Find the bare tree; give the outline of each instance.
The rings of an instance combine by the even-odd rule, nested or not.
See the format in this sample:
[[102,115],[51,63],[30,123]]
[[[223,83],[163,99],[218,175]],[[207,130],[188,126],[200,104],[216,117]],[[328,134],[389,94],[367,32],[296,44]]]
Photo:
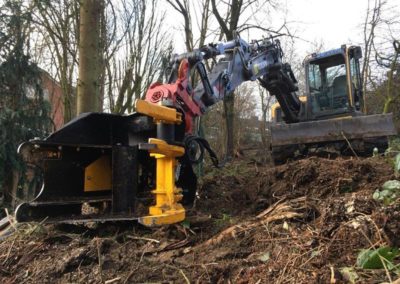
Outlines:
[[[240,13],[249,5],[243,5],[243,0],[233,0],[227,4],[227,10],[225,18],[228,18],[228,21],[221,15],[215,0],[211,0],[213,14],[214,14],[221,28],[222,34],[224,34],[227,40],[231,40],[234,38],[234,34],[237,30],[239,21]],[[225,96],[223,101],[225,118],[226,128],[226,155],[228,159],[233,157],[234,153],[234,103],[235,97],[233,92],[232,94]]]
[[262,146],[261,153],[262,159],[261,159],[263,163],[272,163],[271,150],[270,152],[271,144],[270,130],[269,113],[271,105],[272,98],[269,94],[263,87],[259,86],[258,91],[260,96],[261,104],[261,117],[260,130]]
[[[260,26],[255,18],[254,24],[251,23],[251,18],[256,13],[251,13],[251,17],[244,18],[248,9],[254,7],[255,5],[260,6],[274,5],[274,1],[265,1],[249,0],[247,1],[241,0],[221,1],[217,3],[216,0],[211,0],[212,11],[221,29],[221,32],[228,41],[234,39],[236,31],[241,31],[252,28],[260,28],[271,33],[276,32],[271,28],[266,27],[264,28]],[[228,159],[234,156],[234,116],[235,94],[233,93],[224,98],[223,105],[224,103],[224,110],[227,133],[226,142],[226,155]],[[280,31],[286,26],[285,24],[277,30]],[[224,15],[221,11],[225,11]]]
[[192,23],[189,2],[188,0],[167,0],[168,3],[177,11],[183,16],[184,20],[184,24],[185,40],[186,50],[189,51],[193,50],[194,46],[193,40]]
[[[182,15],[184,21],[183,30],[184,28],[186,51],[192,51],[196,46],[200,47],[204,45],[208,33],[209,23],[211,13],[210,8],[210,0],[201,0],[197,1],[197,7],[190,6],[190,1],[186,0],[167,0],[170,6],[172,7]],[[192,14],[196,17],[199,33],[199,37],[195,41],[193,31],[194,29],[192,21]],[[192,13],[192,10],[201,11],[198,13]]]
[[84,112],[102,111],[102,102],[100,94],[100,82],[102,63],[102,51],[100,47],[100,27],[102,11],[104,8],[103,1],[93,0],[82,0],[80,7],[80,30],[79,53],[79,73],[77,93],[77,113],[80,114]]
[[257,139],[255,138],[258,132],[258,124],[259,120],[256,112],[257,104],[256,93],[254,89],[255,85],[250,82],[247,82],[237,88],[236,92],[237,96],[236,96],[234,109],[235,117],[235,134],[235,145],[236,155],[241,155],[242,150],[247,146],[254,143]]
[[[124,47],[106,63],[107,72],[108,95],[110,110],[116,113],[133,112],[134,99],[140,98],[151,83],[158,78],[161,71],[163,60],[171,50],[171,45],[166,31],[163,27],[164,15],[155,12],[157,1],[155,0],[122,1],[122,7],[121,15],[124,27],[128,27],[126,36],[120,44]],[[123,55],[121,60],[121,52]]]
[[400,129],[400,80],[400,40],[393,39],[392,46],[392,51],[386,54],[381,51],[375,51],[375,59],[378,67],[384,68],[385,73],[383,78],[381,81],[373,83],[373,90],[371,93],[369,105],[372,111],[387,113],[392,112],[397,126]]
[[371,56],[373,49],[374,42],[376,29],[381,22],[382,21],[381,16],[383,7],[387,4],[385,0],[368,0],[368,6],[363,28],[364,46],[364,56],[361,73],[362,73],[362,79],[363,93],[366,94],[367,88],[368,78],[370,78],[370,66]]
[[400,120],[400,114],[398,110],[400,106],[398,87],[400,83],[399,72],[400,43],[399,45],[400,33],[400,26],[398,6],[394,6],[385,0],[369,0],[368,7],[363,25],[364,45],[364,58],[362,68],[363,90],[366,97],[365,110],[371,113],[392,112],[398,124]]
[[76,112],[75,107],[74,82],[76,78],[76,72],[78,64],[79,21],[79,2],[63,0],[61,1],[43,1],[35,0],[34,4],[37,9],[33,15],[33,20],[36,25],[36,41],[33,52],[35,56],[35,61],[40,63],[49,73],[59,81],[63,94],[64,116],[64,121],[67,122],[72,119]]
[[[95,77],[100,77],[96,91],[98,95],[99,110],[102,103],[105,102],[104,110],[120,113],[133,110],[133,100],[143,95],[150,83],[159,78],[162,60],[172,49],[168,39],[166,30],[162,25],[164,16],[158,12],[156,0],[138,0],[130,1],[124,0],[117,3],[113,1],[106,1],[104,8],[100,14],[96,28],[100,28],[100,39],[97,43],[102,57],[99,61],[99,73]],[[77,83],[79,28],[79,2],[66,0],[46,2],[35,0],[37,11],[34,18],[38,32],[35,43],[35,52],[37,60],[41,66],[59,81],[63,91],[65,114],[65,121],[71,120],[75,113],[75,90],[73,86]]]
[[390,61],[389,62],[387,77],[386,92],[386,98],[383,110],[383,113],[387,113],[394,110],[390,107],[395,104],[396,104],[395,110],[398,114],[399,110],[398,108],[400,101],[399,103],[400,92],[397,90],[400,86],[400,64],[399,60],[400,56],[400,40],[393,39],[393,45],[394,51],[391,57],[386,59]]

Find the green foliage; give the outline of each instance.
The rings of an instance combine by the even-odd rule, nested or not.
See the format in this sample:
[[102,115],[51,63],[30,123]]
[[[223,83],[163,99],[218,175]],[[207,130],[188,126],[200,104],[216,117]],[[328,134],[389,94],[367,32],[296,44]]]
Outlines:
[[190,229],[190,223],[186,218],[185,220],[181,222],[181,225],[185,228]]
[[35,64],[30,61],[28,50],[29,35],[26,31],[30,21],[30,12],[23,7],[23,1],[13,1],[7,0],[0,8],[0,44],[1,48],[0,59],[0,171],[0,189],[10,189],[10,180],[13,170],[24,171],[24,165],[16,153],[17,147],[21,142],[28,140],[34,137],[43,136],[45,132],[50,129],[49,108],[49,104],[44,101],[40,77],[40,70]]
[[223,213],[222,216],[222,221],[226,221],[231,222],[231,216],[228,214]]
[[400,136],[392,136],[394,137],[390,137],[388,143],[389,141],[389,146],[387,150],[386,148],[385,155],[390,156],[391,153],[400,153]]
[[394,168],[396,177],[398,177],[400,169],[400,153],[396,155],[394,162]]
[[364,269],[380,269],[385,268],[391,269],[395,268],[393,261],[394,258],[399,255],[399,249],[397,248],[385,247],[381,247],[377,249],[364,249],[358,254],[357,261],[357,266]]
[[[378,201],[383,202],[384,205],[389,205],[396,201],[400,196],[400,181],[396,180],[389,180],[384,183],[381,190],[377,189],[373,194],[373,198]],[[400,137],[395,137],[390,140],[389,145],[391,146],[387,150],[385,154],[392,164],[393,164],[395,176],[399,178],[400,166]],[[393,160],[391,153],[397,153]]]
[[223,226],[227,224],[232,224],[233,222],[231,215],[223,213],[222,212],[222,217],[219,219],[215,219],[215,225],[220,226],[218,227]]
[[384,205],[388,205],[392,203],[397,200],[398,197],[400,197],[400,181],[394,180],[389,180],[384,183],[382,187],[382,190],[376,190],[373,195],[373,198],[376,200],[384,203]]

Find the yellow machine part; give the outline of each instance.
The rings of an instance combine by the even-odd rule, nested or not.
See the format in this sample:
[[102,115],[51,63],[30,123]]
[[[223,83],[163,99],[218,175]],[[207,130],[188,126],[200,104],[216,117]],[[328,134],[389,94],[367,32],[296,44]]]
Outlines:
[[110,156],[106,155],[103,155],[85,168],[84,187],[84,191],[87,192],[99,191],[110,190],[112,186],[112,176]]
[[352,92],[352,86],[351,77],[350,62],[349,47],[346,47],[345,66],[346,64],[346,83],[348,99],[350,103],[350,107],[353,107],[354,105],[354,96]]
[[183,199],[182,190],[175,186],[175,171],[177,163],[176,158],[182,156],[184,153],[184,148],[179,146],[171,145],[162,140],[158,139],[150,138],[148,143],[155,145],[155,149],[149,149],[150,155],[156,159],[156,188],[152,191],[155,195],[156,205],[149,207],[149,215],[139,218],[140,223],[146,226],[153,226],[177,223],[185,219],[185,210],[179,202]]
[[[179,202],[183,199],[182,190],[176,187],[175,182],[175,172],[177,164],[176,158],[184,155],[185,151],[183,147],[168,144],[165,140],[150,138],[148,142],[153,148],[148,149],[150,156],[156,158],[156,187],[152,192],[155,196],[155,205],[150,207],[148,216],[140,217],[138,221],[145,226],[153,226],[171,224],[185,220],[185,210]],[[154,104],[141,100],[136,100],[135,105],[137,112],[153,117],[155,123],[180,124],[182,121],[182,115],[176,109]]]
[[[275,122],[279,122],[280,121],[276,121],[277,115],[277,110],[279,110],[281,108],[279,102],[275,102],[277,103],[272,104],[271,109],[271,120]],[[306,103],[307,99],[308,98],[304,95],[300,96],[299,97],[300,101],[304,103]]]
[[146,101],[138,99],[135,103],[135,107],[137,112],[140,113],[153,117],[156,122],[174,123],[179,124],[182,122],[182,114],[176,111],[175,109],[150,103]]

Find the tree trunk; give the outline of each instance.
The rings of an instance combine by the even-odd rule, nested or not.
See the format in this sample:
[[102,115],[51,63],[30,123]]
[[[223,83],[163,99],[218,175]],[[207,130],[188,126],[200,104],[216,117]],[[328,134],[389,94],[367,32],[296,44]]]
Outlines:
[[103,5],[98,0],[82,0],[80,8],[80,31],[79,54],[79,73],[77,93],[77,114],[80,114],[84,112],[97,112],[102,111],[102,107],[100,91],[101,65],[100,28],[102,9]]
[[[238,24],[240,15],[242,10],[243,2],[242,0],[233,0],[228,11],[229,16],[229,28],[227,22],[220,14],[216,4],[216,0],[211,0],[212,11],[216,18],[221,28],[222,33],[225,35],[227,41],[234,39],[234,33],[237,29]],[[223,100],[224,102],[225,121],[226,127],[226,158],[228,159],[233,157],[234,153],[234,117],[235,113],[234,108],[234,100],[235,94],[233,93],[228,96],[225,96]]]
[[235,97],[233,92],[231,95],[225,96],[223,102],[225,115],[226,133],[226,158],[229,159],[233,158],[234,154],[234,117],[235,113],[234,109],[234,105]]
[[264,109],[262,115],[262,120],[260,124],[261,136],[262,144],[263,146],[261,150],[262,156],[261,154],[263,164],[269,164],[272,162],[271,151],[271,139],[272,138],[267,135],[267,129],[270,129],[269,124],[267,120],[267,110]]
[[394,100],[392,96],[388,96],[385,101],[384,103],[383,112],[385,114],[390,112],[390,108]]

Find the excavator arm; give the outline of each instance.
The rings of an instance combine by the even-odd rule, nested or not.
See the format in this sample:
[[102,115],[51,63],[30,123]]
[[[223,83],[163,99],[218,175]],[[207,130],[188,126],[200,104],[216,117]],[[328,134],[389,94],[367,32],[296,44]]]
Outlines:
[[[277,98],[284,111],[287,122],[297,122],[301,107],[301,103],[297,95],[297,81],[289,64],[282,61],[283,53],[279,41],[271,38],[251,42],[250,44],[238,37],[234,40],[224,43],[210,44],[192,52],[174,56],[171,65],[171,75],[167,84],[155,84],[151,86],[146,95],[146,100],[152,103],[161,103],[165,101],[170,101],[174,107],[178,109],[185,115],[186,133],[193,133],[192,122],[194,118],[203,114],[212,106],[231,93],[244,82],[258,80],[262,86]],[[190,84],[190,70],[196,70],[200,78],[200,82],[193,90]],[[207,74],[204,62],[209,59],[218,59],[213,66],[211,71]]]

